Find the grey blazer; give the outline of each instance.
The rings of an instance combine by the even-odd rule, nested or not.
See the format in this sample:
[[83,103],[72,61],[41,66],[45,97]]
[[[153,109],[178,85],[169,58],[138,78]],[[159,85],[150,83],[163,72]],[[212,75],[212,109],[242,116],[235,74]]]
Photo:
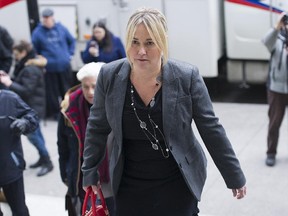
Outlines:
[[[200,201],[201,195],[206,178],[206,168],[207,162],[203,151],[193,132],[191,124],[193,119],[205,145],[222,175],[228,188],[234,189],[244,187],[246,180],[230,142],[227,137],[225,131],[215,115],[209,95],[204,83],[196,67],[186,63],[174,60],[170,60],[163,67],[162,101],[163,119],[163,128],[165,137],[171,153],[178,164],[182,174],[189,188],[196,198]],[[84,151],[84,160],[82,168],[83,174],[83,186],[96,185],[99,178],[97,171],[99,165],[105,155],[106,141],[107,137],[111,130],[114,132],[114,141],[110,161],[110,174],[112,183],[113,193],[116,194],[118,189],[122,174],[124,161],[124,157],[122,153],[122,117],[127,83],[131,69],[127,59],[122,59],[103,66],[98,77],[94,98],[94,104],[91,109],[87,127]]]

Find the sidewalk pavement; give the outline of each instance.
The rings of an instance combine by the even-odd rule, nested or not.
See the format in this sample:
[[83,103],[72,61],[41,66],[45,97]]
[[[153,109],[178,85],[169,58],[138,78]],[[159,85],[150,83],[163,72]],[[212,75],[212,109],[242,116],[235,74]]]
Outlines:
[[[247,196],[241,200],[236,200],[232,195],[231,190],[227,188],[220,174],[204,146],[208,160],[208,177],[204,189],[201,202],[199,204],[200,212],[200,216],[284,216],[288,215],[287,195],[288,193],[288,132],[287,116],[286,115],[281,127],[277,159],[275,167],[268,167],[264,164],[265,159],[267,128],[268,121],[267,112],[268,106],[264,105],[227,103],[214,103],[215,112],[224,127],[238,157],[247,179]],[[57,122],[49,121],[42,127],[49,151],[55,167],[53,171],[45,176],[41,177],[36,177],[37,169],[27,169],[24,173],[25,187],[28,207],[32,216],[63,216],[67,215],[64,209],[64,198],[66,191],[66,186],[61,182],[58,165],[58,157],[56,139]],[[23,145],[27,167],[38,159],[37,153],[34,147],[23,137]],[[5,216],[11,216],[9,208],[6,204],[0,203]]]

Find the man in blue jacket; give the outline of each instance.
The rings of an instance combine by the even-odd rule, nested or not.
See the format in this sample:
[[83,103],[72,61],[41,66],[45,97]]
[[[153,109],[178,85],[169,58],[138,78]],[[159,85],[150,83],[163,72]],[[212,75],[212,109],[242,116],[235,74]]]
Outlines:
[[75,40],[69,32],[67,28],[60,23],[56,23],[53,16],[54,12],[50,8],[43,10],[42,15],[42,22],[34,30],[32,34],[32,42],[37,53],[45,57],[48,62],[46,66],[45,82],[46,86],[46,117],[56,118],[60,112],[60,106],[59,102],[63,99],[65,92],[70,88],[71,72],[70,60],[74,54],[75,46]]

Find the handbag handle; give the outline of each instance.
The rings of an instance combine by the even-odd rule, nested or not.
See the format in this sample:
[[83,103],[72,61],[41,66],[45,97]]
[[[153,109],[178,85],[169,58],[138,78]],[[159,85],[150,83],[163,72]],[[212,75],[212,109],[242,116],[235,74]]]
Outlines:
[[95,205],[96,201],[96,196],[94,192],[93,191],[91,186],[90,185],[87,189],[84,200],[82,208],[82,216],[85,216],[87,208],[87,206],[88,200],[90,195],[91,199],[91,203],[93,214],[94,215],[96,215],[96,209]]
[[[87,205],[89,197],[90,195],[91,199],[91,203],[93,215],[96,215],[96,200],[97,196],[93,191],[91,186],[90,185],[87,189],[84,200],[82,208],[82,216],[85,216],[85,213],[87,209]],[[99,196],[101,201],[101,205],[102,205],[107,216],[109,213],[105,200],[103,193],[101,189],[101,188],[100,184],[97,188],[97,193]]]
[[106,213],[107,211],[108,213],[108,210],[105,200],[101,187],[101,186],[100,184],[97,188],[97,193],[99,196],[101,201],[101,205],[102,205]]

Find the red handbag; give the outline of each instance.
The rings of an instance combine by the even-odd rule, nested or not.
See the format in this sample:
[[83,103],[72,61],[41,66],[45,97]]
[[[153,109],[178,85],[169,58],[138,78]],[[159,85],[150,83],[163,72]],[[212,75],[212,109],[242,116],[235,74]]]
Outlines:
[[[88,187],[87,191],[86,192],[84,202],[82,208],[82,216],[109,216],[109,212],[103,195],[102,191],[100,187],[98,187],[97,192],[98,196],[99,195],[101,202],[100,206],[96,204],[96,201],[97,195],[93,192],[92,187]],[[91,208],[87,210],[87,206],[89,197],[91,198]]]

